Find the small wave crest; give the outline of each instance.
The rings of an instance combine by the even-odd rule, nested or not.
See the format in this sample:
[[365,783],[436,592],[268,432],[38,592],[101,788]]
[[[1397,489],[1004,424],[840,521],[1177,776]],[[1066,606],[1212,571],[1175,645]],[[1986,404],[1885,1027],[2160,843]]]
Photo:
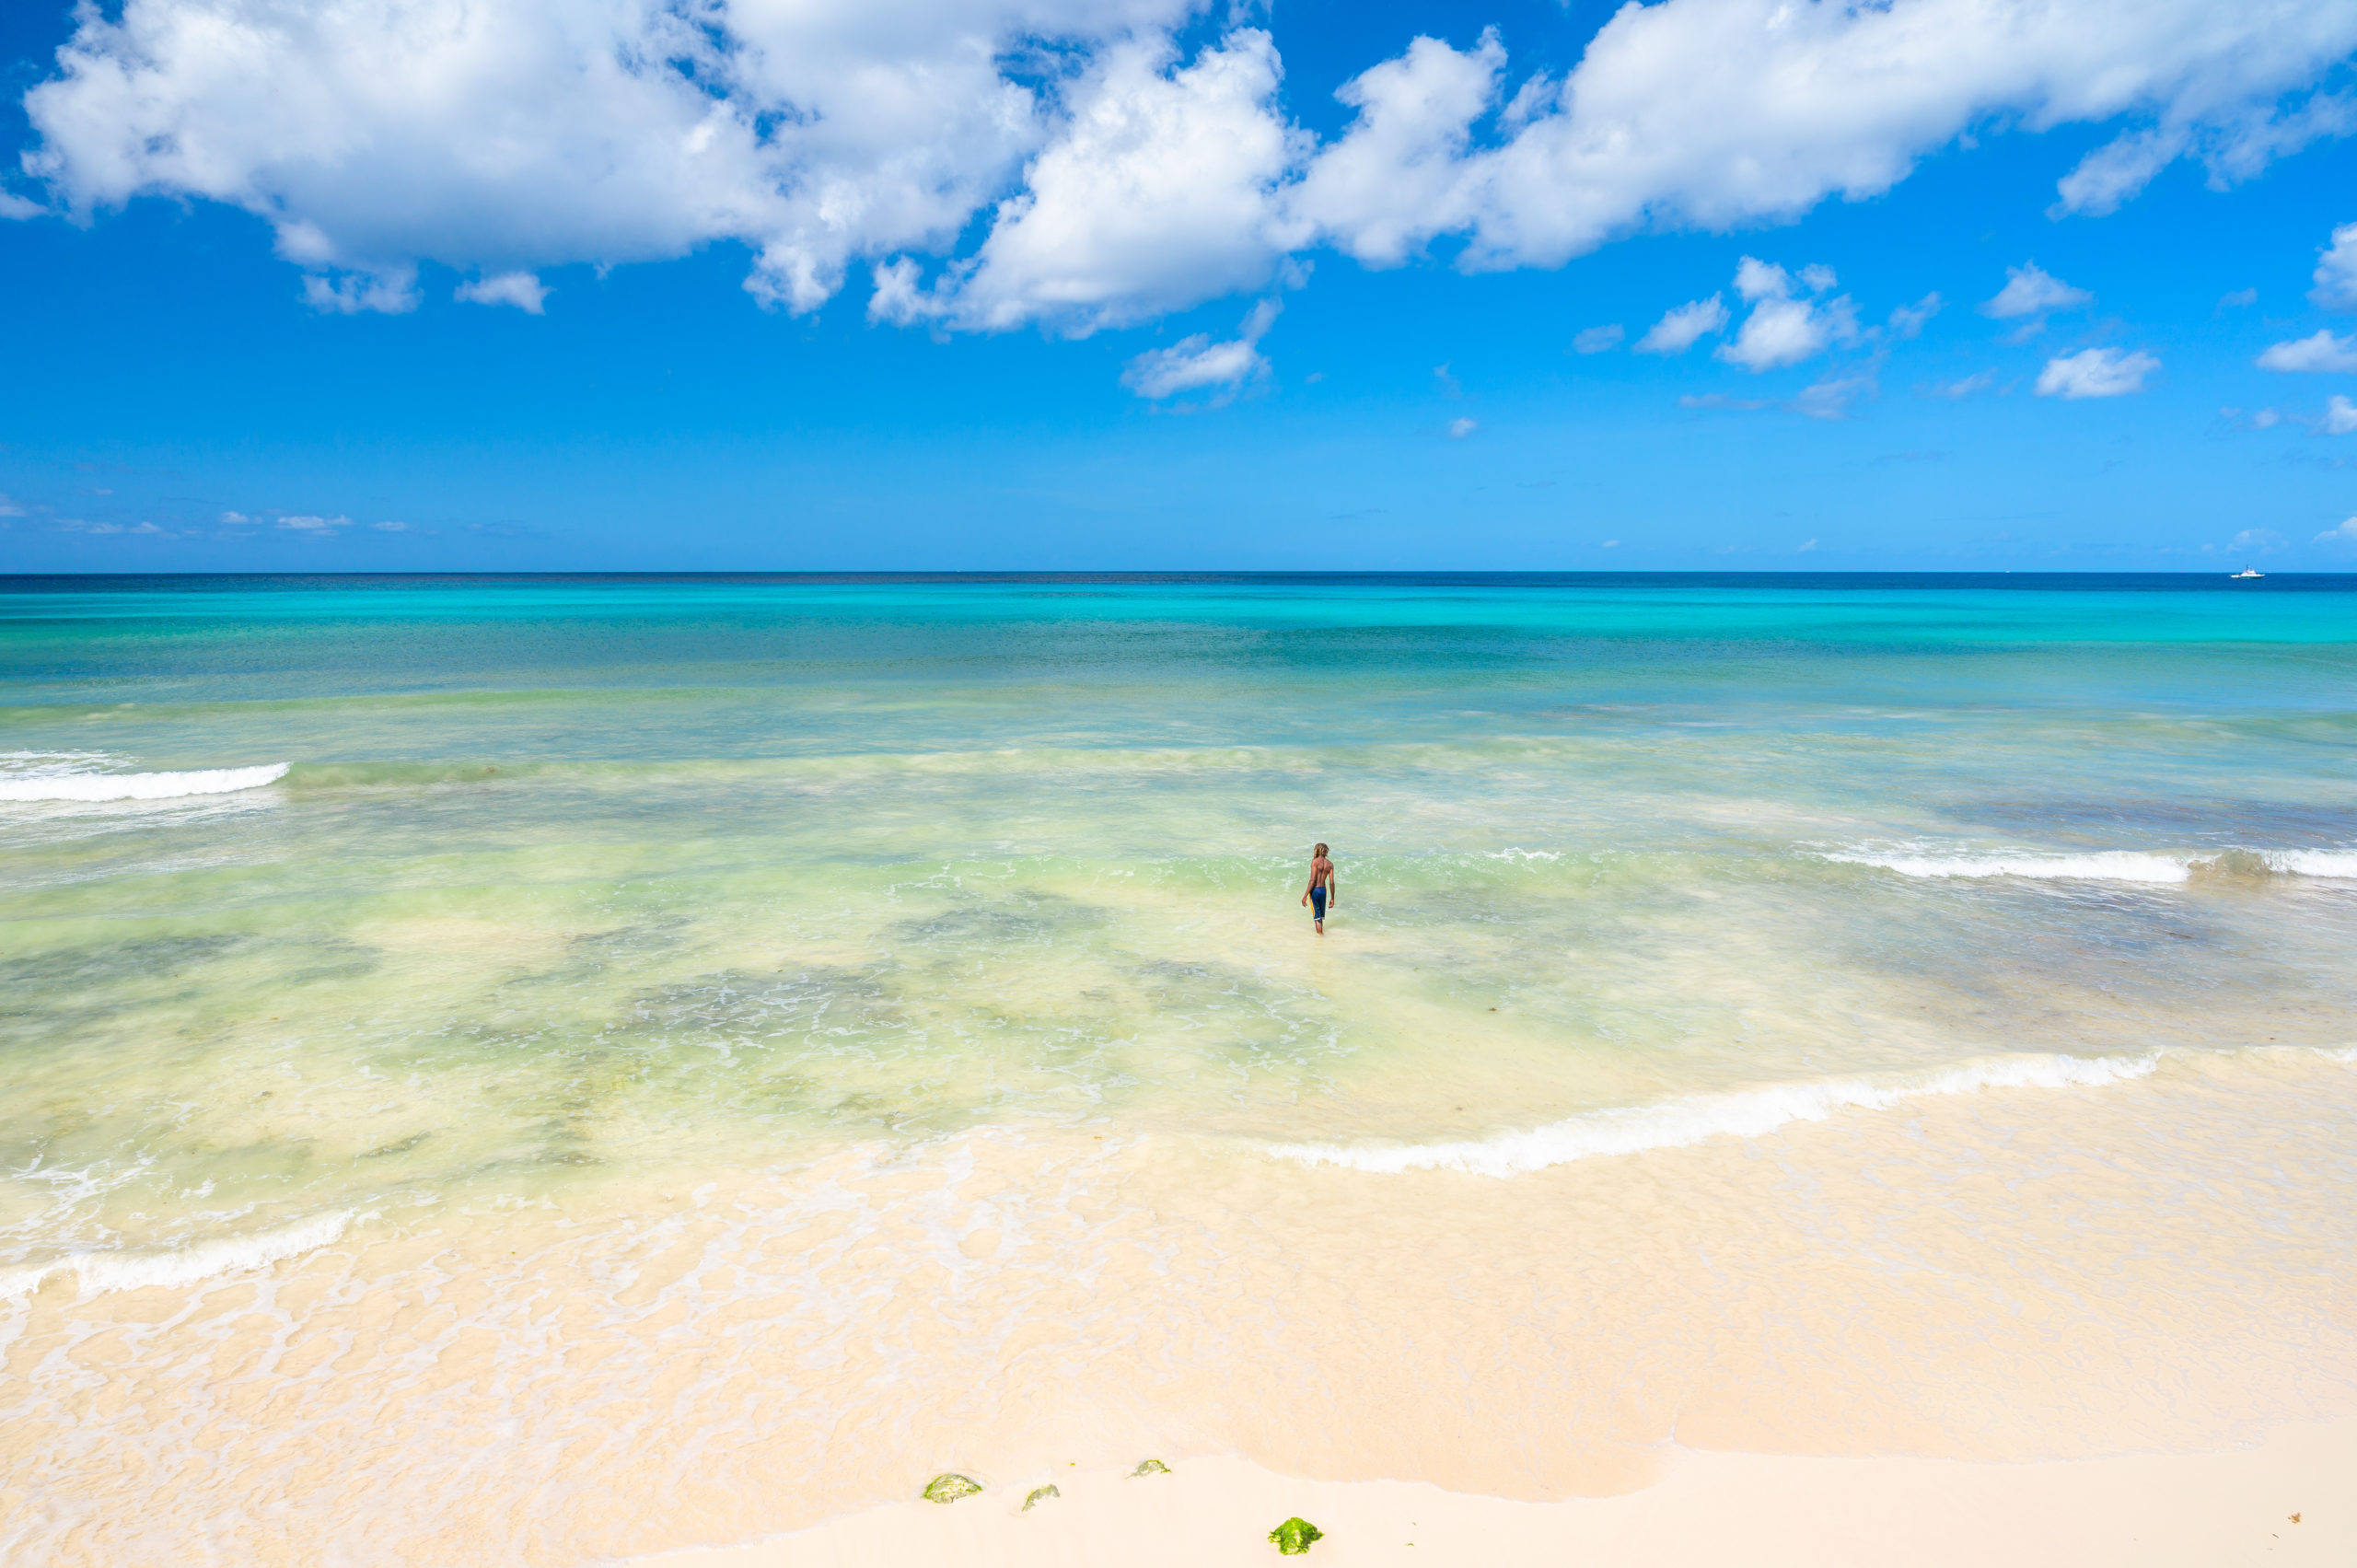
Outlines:
[[2344,848],[2328,850],[2280,850],[2260,852],[2260,858],[2270,870],[2283,874],[2332,878],[2357,879],[2357,851]]
[[1339,1166],[1378,1174],[1444,1168],[1499,1179],[1591,1157],[1687,1146],[1718,1136],[1759,1137],[1792,1122],[1824,1121],[1847,1109],[1884,1109],[1911,1099],[1995,1088],[2096,1086],[2146,1076],[2159,1065],[2154,1053],[2133,1057],[2020,1056],[1968,1063],[1908,1082],[1878,1085],[1861,1080],[1804,1082],[1587,1113],[1538,1128],[1472,1141],[1365,1147],[1304,1144],[1272,1145],[1271,1153],[1303,1164]]
[[290,765],[275,763],[240,768],[150,772],[108,772],[96,771],[39,768],[16,769],[0,775],[0,802],[21,803],[58,802],[96,803],[129,800],[167,800],[232,793],[261,787],[284,777]]
[[2223,850],[2209,855],[2111,851],[2062,854],[2005,853],[1979,854],[1904,850],[1851,850],[1817,852],[1820,858],[1837,863],[1867,865],[1922,878],[2020,877],[2059,880],[2104,880],[2154,884],[2180,884],[2200,876],[2275,874],[2357,880],[2357,850],[2342,847],[2328,849]]
[[68,1269],[77,1274],[83,1293],[91,1294],[158,1286],[176,1289],[218,1275],[256,1270],[331,1244],[341,1237],[354,1217],[347,1212],[320,1214],[273,1231],[221,1238],[164,1252],[92,1251],[74,1254],[42,1264],[0,1270],[0,1300],[28,1295],[52,1275]]
[[1972,878],[2008,877],[2065,880],[2107,880],[2155,884],[2182,883],[2192,875],[2189,860],[2150,853],[2119,851],[2065,854],[1988,854],[1984,855],[1854,852],[1824,852],[1822,858],[1839,863],[1870,865],[1911,877]]

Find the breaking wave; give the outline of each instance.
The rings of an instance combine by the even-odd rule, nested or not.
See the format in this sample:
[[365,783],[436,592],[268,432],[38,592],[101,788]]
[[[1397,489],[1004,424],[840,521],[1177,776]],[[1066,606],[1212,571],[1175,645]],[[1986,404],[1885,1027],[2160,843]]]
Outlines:
[[0,775],[0,802],[22,803],[52,802],[95,803],[127,800],[164,800],[225,794],[258,788],[274,783],[289,772],[289,764],[276,763],[241,768],[131,773],[35,768]]
[[1338,1166],[1380,1174],[1444,1168],[1498,1179],[1592,1157],[1687,1146],[1718,1136],[1758,1137],[1795,1121],[1825,1121],[1840,1109],[1889,1108],[1910,1099],[1995,1088],[2095,1086],[2146,1076],[2159,1064],[2158,1052],[2132,1057],[2019,1056],[1987,1059],[1893,1085],[1854,1080],[1805,1082],[1587,1113],[1540,1127],[1475,1141],[1361,1147],[1307,1144],[1274,1145],[1269,1152],[1303,1164]]
[[2334,850],[2283,850],[2261,852],[2261,858],[2270,869],[2280,873],[2324,877],[2357,879],[2357,850],[2338,849]]
[[77,1273],[82,1292],[89,1294],[157,1286],[180,1288],[217,1275],[251,1271],[329,1245],[341,1237],[354,1216],[339,1212],[319,1215],[275,1230],[200,1243],[186,1248],[158,1252],[94,1251],[75,1254],[42,1264],[0,1270],[0,1299],[28,1295],[52,1275],[67,1270]]

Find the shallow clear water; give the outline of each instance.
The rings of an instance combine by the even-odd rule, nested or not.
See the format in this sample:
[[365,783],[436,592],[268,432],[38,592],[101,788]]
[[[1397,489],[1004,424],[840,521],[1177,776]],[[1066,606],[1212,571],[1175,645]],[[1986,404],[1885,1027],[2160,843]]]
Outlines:
[[[22,1283],[73,1256],[171,1249],[466,1195],[527,1194],[620,1173],[732,1167],[865,1140],[1004,1124],[1104,1125],[1324,1150],[1480,1144],[1617,1109],[1834,1081],[1888,1086],[1994,1055],[2106,1056],[2350,1041],[2357,907],[2357,580],[1672,578],[921,581],[315,579],[0,582],[0,1268]],[[1322,942],[1297,904],[1307,846],[1334,844],[1342,900]],[[189,772],[117,801],[93,780]]]
[[[0,1557],[37,1564],[574,1564],[797,1527],[965,1470],[1009,1499],[1080,1465],[1124,1475],[1141,1454],[1245,1453],[1286,1474],[1404,1478],[1533,1498],[1643,1485],[1668,1445],[2025,1458],[2207,1446],[2357,1407],[2357,579],[1606,579],[0,581]],[[1334,845],[1341,900],[1322,938],[1298,902],[1311,842]]]

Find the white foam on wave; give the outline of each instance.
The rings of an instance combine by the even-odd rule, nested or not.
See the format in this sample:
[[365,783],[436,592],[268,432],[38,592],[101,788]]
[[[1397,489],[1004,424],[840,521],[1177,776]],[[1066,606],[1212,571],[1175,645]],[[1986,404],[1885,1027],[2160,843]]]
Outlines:
[[2357,850],[2336,849],[2332,850],[2281,850],[2261,852],[2261,858],[2270,870],[2284,874],[2333,878],[2357,879]]
[[1444,1168],[1500,1179],[1586,1158],[1688,1146],[1719,1136],[1758,1137],[1795,1121],[1820,1121],[1845,1109],[1887,1109],[1910,1099],[1995,1088],[2096,1086],[2146,1076],[2158,1066],[2158,1052],[2136,1057],[2016,1056],[1968,1063],[1912,1080],[1882,1085],[1861,1080],[1820,1080],[1591,1112],[1537,1128],[1474,1141],[1363,1147],[1311,1144],[1274,1145],[1271,1154],[1305,1164],[1339,1166],[1378,1174]]
[[69,1270],[76,1273],[84,1295],[156,1286],[180,1288],[218,1275],[253,1271],[331,1244],[341,1237],[354,1216],[347,1212],[320,1214],[273,1231],[222,1238],[177,1249],[153,1252],[96,1251],[77,1253],[42,1264],[0,1271],[0,1300],[29,1295],[52,1274]]
[[1940,854],[1859,852],[1824,852],[1820,857],[1834,862],[1875,866],[1911,877],[1974,878],[2007,877],[2065,880],[2107,880],[2154,884],[2182,883],[2191,876],[2189,860],[2142,852],[2115,851],[2068,854]]
[[226,794],[258,788],[275,782],[288,773],[289,764],[276,763],[242,768],[133,773],[86,772],[36,772],[0,777],[0,803],[70,802],[91,803],[128,800],[163,800]]

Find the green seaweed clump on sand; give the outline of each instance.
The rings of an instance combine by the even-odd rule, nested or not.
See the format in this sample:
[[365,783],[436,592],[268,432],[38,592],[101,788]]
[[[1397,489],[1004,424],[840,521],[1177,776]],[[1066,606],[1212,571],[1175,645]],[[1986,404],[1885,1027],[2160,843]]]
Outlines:
[[1141,1461],[1132,1474],[1132,1479],[1151,1475],[1170,1473],[1169,1467],[1158,1459],[1148,1458]]
[[1268,1539],[1276,1544],[1282,1555],[1301,1555],[1306,1553],[1314,1542],[1322,1538],[1324,1532],[1298,1516],[1289,1518],[1271,1531]]
[[1042,1500],[1061,1497],[1060,1488],[1051,1483],[1035,1489],[1028,1494],[1023,1506],[1023,1511],[1028,1511]]
[[953,1472],[945,1472],[933,1479],[923,1489],[923,1495],[925,1500],[941,1504],[949,1504],[981,1492],[985,1489],[981,1483],[966,1476]]

